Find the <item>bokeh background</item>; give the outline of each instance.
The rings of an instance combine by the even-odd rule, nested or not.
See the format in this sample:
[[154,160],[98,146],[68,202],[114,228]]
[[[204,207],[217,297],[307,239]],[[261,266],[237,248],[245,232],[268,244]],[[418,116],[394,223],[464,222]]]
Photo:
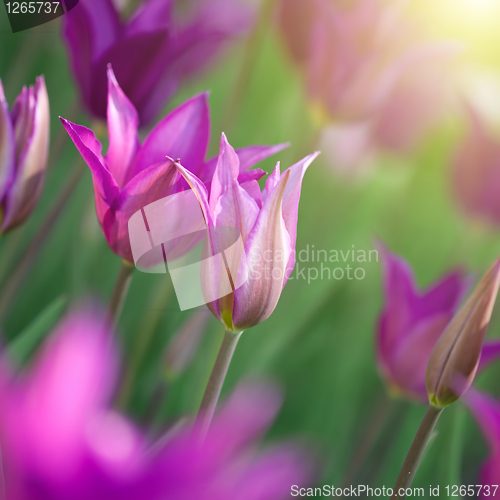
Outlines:
[[[266,439],[301,439],[317,457],[318,484],[361,484],[392,486],[425,410],[424,406],[390,399],[377,371],[374,353],[374,332],[383,301],[380,262],[362,263],[366,276],[361,280],[289,280],[275,311],[268,320],[242,335],[221,396],[228,395],[238,380],[248,376],[268,378],[280,382],[285,393],[284,407]],[[467,217],[458,206],[451,190],[450,160],[465,131],[465,123],[457,105],[426,136],[425,140],[410,155],[380,155],[376,165],[366,174],[352,178],[339,174],[327,155],[322,155],[306,173],[300,202],[297,251],[309,248],[344,251],[353,249],[369,251],[378,237],[413,266],[419,286],[425,287],[456,265],[480,276],[500,254],[499,230]],[[267,1],[253,30],[226,52],[204,76],[185,85],[159,117],[197,92],[209,90],[212,121],[211,155],[217,153],[220,134],[224,130],[233,146],[290,142],[290,148],[260,165],[269,172],[278,158],[285,168],[317,148],[318,126],[306,96],[302,77],[288,55],[271,6]],[[223,334],[222,326],[211,316],[198,348],[186,372],[174,377],[165,370],[165,351],[179,328],[195,311],[180,312],[168,277],[136,273],[119,324],[123,366],[136,369],[127,411],[139,422],[162,428],[197,410]],[[42,338],[71,304],[90,296],[108,301],[120,264],[107,245],[96,221],[90,172],[86,171],[48,236],[15,299],[2,318],[3,344],[29,332]],[[0,282],[5,284],[21,253],[27,248],[72,170],[82,159],[62,128],[58,115],[89,126],[91,121],[78,107],[78,98],[60,33],[60,20],[14,35],[0,7],[0,73],[9,102],[40,73],[45,75],[50,98],[52,150],[61,149],[57,162],[50,161],[45,187],[37,208],[26,224],[0,240]],[[410,14],[420,21],[423,30],[433,37],[457,39],[465,45],[459,63],[468,76],[500,73],[500,4],[493,0],[419,0],[407,6]],[[460,401],[444,412],[413,485],[475,484],[480,463],[486,458],[488,447]],[[479,377],[476,385],[500,396],[500,367],[497,363]],[[500,337],[500,311],[497,306],[487,336]],[[373,435],[374,445],[360,464],[366,434]],[[136,367],[137,351],[145,354]]]

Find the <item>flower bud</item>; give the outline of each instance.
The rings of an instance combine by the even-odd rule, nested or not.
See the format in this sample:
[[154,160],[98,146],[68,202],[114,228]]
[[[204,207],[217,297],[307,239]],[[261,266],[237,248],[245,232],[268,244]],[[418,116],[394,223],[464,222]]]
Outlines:
[[426,372],[426,385],[430,403],[438,407],[444,407],[454,402],[469,388],[473,381],[479,364],[484,335],[490,319],[500,283],[500,260],[497,261],[479,283],[469,298],[453,318],[435,346],[429,359]]

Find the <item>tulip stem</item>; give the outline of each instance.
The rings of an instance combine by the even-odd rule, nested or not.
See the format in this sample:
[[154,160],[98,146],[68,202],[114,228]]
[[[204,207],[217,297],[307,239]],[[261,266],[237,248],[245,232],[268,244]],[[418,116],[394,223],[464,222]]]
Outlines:
[[122,260],[122,262],[119,273],[117,277],[111,298],[108,309],[108,316],[113,328],[116,326],[127,295],[131,280],[134,266],[126,261]]
[[427,444],[434,428],[443,408],[438,408],[430,404],[414,439],[401,470],[394,487],[391,499],[401,498],[405,498],[406,494],[400,489],[404,490],[410,486],[412,482]]
[[226,331],[214,366],[211,373],[198,413],[196,422],[199,430],[202,441],[206,435],[211,423],[222,387],[232,358],[238,341],[242,332],[236,332]]
[[2,319],[15,296],[26,275],[39,253],[42,246],[64,208],[71,196],[83,173],[84,169],[82,164],[79,161],[77,166],[68,180],[55,203],[27,248],[7,281],[0,296],[0,317]]

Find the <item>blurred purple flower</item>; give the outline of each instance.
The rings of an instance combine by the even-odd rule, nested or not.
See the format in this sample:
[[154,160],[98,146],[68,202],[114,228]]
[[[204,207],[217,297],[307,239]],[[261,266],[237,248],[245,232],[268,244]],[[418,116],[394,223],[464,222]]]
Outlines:
[[[328,0],[280,0],[279,5],[279,21],[286,45],[294,62],[304,75],[308,94],[318,121],[326,127],[325,143],[333,141],[332,150],[336,167],[349,169],[369,160],[376,150],[381,149],[403,153],[414,147],[428,129],[442,115],[450,88],[449,84],[450,64],[459,50],[458,44],[451,42],[425,42],[405,13],[402,1],[387,6],[381,0],[357,0],[353,2],[332,2]],[[329,130],[328,123],[334,128]]]
[[[261,191],[256,178],[244,177],[240,174],[241,158],[228,142],[223,133],[217,165],[211,185],[210,197],[204,183],[181,165],[175,164],[198,198],[209,232],[208,256],[203,262],[207,265],[202,270],[202,281],[205,299],[210,310],[224,325],[227,330],[241,332],[267,319],[274,310],[284,287],[295,265],[295,249],[297,230],[298,210],[302,181],[306,170],[319,153],[311,154],[281,174],[279,163],[266,181],[265,188]],[[235,228],[241,237],[241,247],[233,246],[222,266],[211,267],[212,256],[229,247],[218,228]],[[227,293],[220,293],[229,272],[231,285]]]
[[453,185],[456,199],[465,212],[496,226],[500,225],[500,198],[497,193],[500,186],[500,140],[493,135],[483,118],[470,106],[466,106],[469,130],[465,140],[461,141],[452,163]]
[[[472,388],[464,397],[465,402],[471,411],[489,446],[491,454],[487,461],[482,465],[479,477],[479,484],[490,487],[490,491],[486,487],[481,489],[481,492],[478,498],[490,498],[493,494],[491,485],[498,485],[500,481],[500,404],[490,396],[482,393]],[[498,491],[495,496],[498,496]]]
[[[128,232],[128,221],[133,214],[152,202],[185,189],[186,185],[171,162],[165,161],[166,155],[181,159],[186,168],[206,183],[210,184],[216,163],[214,159],[204,161],[210,138],[210,121],[207,93],[200,94],[190,99],[171,112],[156,125],[141,146],[137,132],[138,118],[136,110],[116,81],[112,70],[108,68],[108,121],[109,147],[106,156],[101,155],[102,146],[90,129],[61,119],[68,133],[91,170],[94,184],[97,217],[111,250],[130,263],[134,263]],[[283,149],[287,145],[269,146],[252,146],[239,151],[242,179],[259,179],[266,173],[260,170],[248,170],[257,162]]]
[[112,63],[118,82],[138,111],[141,126],[148,125],[176,91],[181,81],[197,75],[208,66],[225,45],[248,28],[253,18],[253,12],[239,0],[190,0],[183,2],[176,0],[146,0],[126,22],[122,22],[111,0],[80,0],[77,6],[64,17],[64,32],[73,73],[79,86],[82,100],[89,112],[97,118],[105,119],[107,98],[106,67]]
[[273,420],[280,406],[279,396],[272,387],[261,385],[246,385],[237,390],[215,420],[204,443],[200,443],[197,433],[187,427],[154,443],[148,443],[142,432],[123,416],[109,408],[117,367],[109,332],[94,311],[79,311],[62,322],[29,371],[14,378],[5,358],[0,366],[0,433],[5,497],[11,500],[138,500],[167,499],[176,500],[234,500],[270,500],[284,498],[289,493],[290,485],[308,480],[307,464],[294,447],[282,446],[259,454],[256,450],[256,441]]
[[0,201],[2,214],[0,231],[3,233],[23,223],[33,210],[39,198],[43,186],[48,158],[50,127],[50,116],[48,96],[43,76],[36,78],[35,85],[28,88],[24,87],[15,101],[10,113],[0,79]]
[[378,323],[376,344],[378,365],[382,376],[392,393],[424,402],[428,401],[425,379],[425,374],[429,357],[436,343],[457,310],[469,287],[468,280],[458,271],[450,273],[422,293],[417,288],[412,270],[406,261],[380,245],[380,252],[382,256],[385,303]]

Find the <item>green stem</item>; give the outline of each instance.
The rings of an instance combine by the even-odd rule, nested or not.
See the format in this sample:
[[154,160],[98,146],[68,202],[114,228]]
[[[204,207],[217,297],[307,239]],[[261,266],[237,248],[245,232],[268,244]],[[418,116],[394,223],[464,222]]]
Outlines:
[[391,499],[407,498],[405,494],[399,494],[400,489],[405,489],[410,487],[427,444],[437,421],[443,409],[437,408],[433,405],[429,405],[406,458],[395,485]]
[[238,341],[242,332],[236,332],[226,331],[214,366],[211,373],[198,413],[196,421],[202,441],[206,435],[211,423],[222,387],[233,355]]
[[366,429],[353,454],[343,482],[343,486],[347,486],[351,484],[364,464],[369,453],[376,442],[391,412],[392,404],[393,401],[388,398],[385,391],[378,402],[377,407],[370,419],[369,424],[364,428]]
[[150,313],[144,319],[140,334],[135,336],[131,356],[130,362],[124,376],[117,402],[118,408],[125,409],[130,399],[134,382],[142,361],[145,355],[164,312],[165,307],[171,296],[173,288],[167,285],[166,280],[162,280],[160,288],[155,288],[153,296],[150,302],[152,305]]
[[130,284],[134,267],[133,265],[123,260],[120,269],[113,291],[108,309],[108,316],[113,327],[116,327],[119,317],[125,301]]
[[0,318],[4,317],[5,313],[16,295],[20,286],[39,253],[42,246],[63,210],[64,207],[70,198],[83,173],[84,168],[80,161],[77,167],[74,171],[64,187],[55,203],[33,239],[21,257],[5,285],[0,296]]

